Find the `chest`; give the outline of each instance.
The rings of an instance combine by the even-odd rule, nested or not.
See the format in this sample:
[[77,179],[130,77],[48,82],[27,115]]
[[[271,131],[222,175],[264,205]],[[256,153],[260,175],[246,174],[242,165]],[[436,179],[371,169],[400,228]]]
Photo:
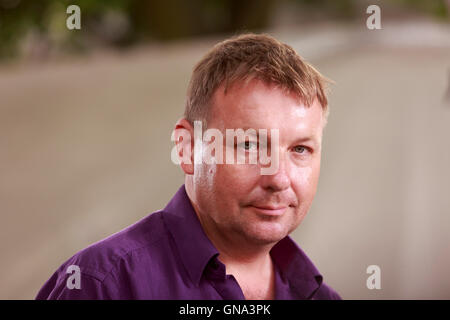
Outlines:
[[246,299],[247,300],[271,300],[275,299],[275,281],[274,277],[265,278],[250,279],[240,277],[242,278],[237,279],[239,284]]
[[242,287],[242,290],[246,300],[271,300],[275,299],[275,292],[274,287],[270,286],[266,286],[254,287],[246,286],[248,287]]

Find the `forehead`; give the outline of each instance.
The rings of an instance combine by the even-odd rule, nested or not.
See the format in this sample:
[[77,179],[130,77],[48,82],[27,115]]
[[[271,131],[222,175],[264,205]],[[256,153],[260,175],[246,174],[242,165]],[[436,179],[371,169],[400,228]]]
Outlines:
[[322,130],[323,120],[323,113],[321,105],[316,99],[311,106],[305,106],[301,100],[294,94],[289,93],[274,85],[267,84],[258,80],[253,80],[247,83],[238,83],[228,88],[226,95],[223,86],[219,87],[214,94],[208,122],[208,127],[214,127],[219,129],[236,128],[273,129],[280,129],[280,135],[284,133],[289,135],[302,134],[320,134]]

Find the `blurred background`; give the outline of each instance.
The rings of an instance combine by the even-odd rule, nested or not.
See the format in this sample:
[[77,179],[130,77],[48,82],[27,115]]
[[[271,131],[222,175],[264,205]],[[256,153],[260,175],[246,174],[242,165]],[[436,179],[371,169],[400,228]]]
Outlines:
[[[212,45],[232,35],[247,31],[266,32],[291,45],[307,60],[336,82],[331,88],[329,124],[325,130],[321,176],[317,194],[308,216],[292,235],[314,262],[328,283],[346,299],[450,299],[450,59],[450,0],[398,0],[386,1],[342,0],[227,1],[223,0],[155,0],[149,1],[89,0],[67,1],[0,0],[0,299],[33,299],[42,285],[60,265],[77,251],[131,224],[154,211],[163,208],[184,181],[182,171],[170,161],[172,130],[177,119],[183,114],[185,93],[193,66]],[[81,8],[81,30],[70,30],[66,27],[67,7],[75,3]],[[365,24],[369,16],[366,10],[371,3],[381,7],[381,30],[369,30]],[[381,290],[369,290],[366,286],[368,265],[378,265],[381,269]]]

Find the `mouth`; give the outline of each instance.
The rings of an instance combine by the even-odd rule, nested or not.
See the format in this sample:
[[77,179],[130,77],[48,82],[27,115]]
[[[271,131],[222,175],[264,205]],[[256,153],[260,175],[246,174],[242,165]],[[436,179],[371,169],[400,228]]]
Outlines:
[[260,214],[271,216],[279,216],[283,215],[286,211],[288,207],[286,206],[280,206],[276,207],[270,206],[255,206],[251,205],[250,208]]

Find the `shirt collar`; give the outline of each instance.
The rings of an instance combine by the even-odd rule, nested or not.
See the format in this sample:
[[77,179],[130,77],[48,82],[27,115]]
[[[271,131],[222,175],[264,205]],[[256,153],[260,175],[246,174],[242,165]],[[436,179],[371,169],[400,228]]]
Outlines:
[[323,280],[322,276],[312,262],[298,245],[288,236],[287,236],[281,240],[272,248],[270,253],[273,260],[281,274],[282,280],[288,283],[293,295],[300,299],[308,299],[314,295],[321,285]]
[[[174,240],[178,251],[184,265],[192,281],[197,285],[199,284],[204,271],[209,262],[220,254],[206,235],[197,216],[185,189],[184,183],[164,209],[163,218]],[[270,253],[274,262],[281,274],[282,281],[285,281],[296,296],[301,299],[307,299],[312,296],[322,283],[322,277],[317,269],[299,246],[288,236],[281,240],[272,248]]]
[[192,281],[197,285],[199,284],[205,268],[210,260],[219,254],[218,250],[214,246],[204,232],[202,227],[188,196],[185,189],[184,183],[163,210],[163,218],[173,238],[182,261]]

